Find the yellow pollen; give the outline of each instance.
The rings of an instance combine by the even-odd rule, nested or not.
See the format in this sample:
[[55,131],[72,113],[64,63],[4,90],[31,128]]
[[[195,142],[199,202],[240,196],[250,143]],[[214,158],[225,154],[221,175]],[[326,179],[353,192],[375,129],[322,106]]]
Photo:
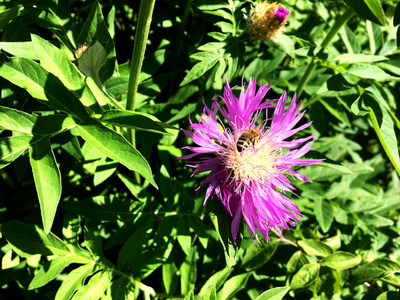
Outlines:
[[225,166],[230,174],[231,178],[238,182],[245,184],[249,184],[252,182],[264,182],[278,171],[274,166],[274,162],[276,157],[276,151],[273,146],[264,139],[264,141],[261,140],[254,145],[249,145],[246,149],[241,152],[237,151],[235,144],[231,146],[225,158]]

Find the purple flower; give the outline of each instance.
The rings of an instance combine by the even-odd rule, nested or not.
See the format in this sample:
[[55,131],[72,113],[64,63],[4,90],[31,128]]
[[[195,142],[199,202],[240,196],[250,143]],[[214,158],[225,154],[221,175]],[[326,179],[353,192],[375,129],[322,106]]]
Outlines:
[[275,19],[279,21],[279,25],[280,24],[284,22],[286,18],[289,13],[290,12],[283,7],[279,7],[275,13]]
[[[265,95],[272,85],[261,85],[257,91],[256,79],[251,79],[246,90],[244,84],[239,97],[234,95],[228,81],[224,90],[223,105],[219,105],[217,96],[209,109],[204,102],[204,109],[198,123],[193,123],[189,117],[191,131],[183,130],[187,137],[191,138],[196,146],[188,146],[184,148],[194,152],[180,158],[187,159],[200,155],[196,161],[191,161],[186,164],[195,169],[194,174],[205,172],[210,172],[198,189],[207,183],[209,184],[206,193],[204,204],[210,196],[217,195],[233,219],[231,226],[232,238],[236,239],[241,219],[245,218],[252,240],[254,235],[258,241],[257,230],[269,241],[268,232],[272,227],[281,235],[281,228],[289,230],[288,224],[295,226],[295,222],[299,222],[298,216],[302,217],[299,208],[283,193],[295,190],[287,177],[291,176],[301,180],[311,182],[308,178],[290,168],[294,166],[310,165],[318,163],[323,160],[300,159],[305,154],[310,150],[313,136],[287,141],[293,134],[308,127],[312,122],[294,128],[303,116],[305,111],[297,115],[301,103],[296,105],[295,96],[291,102],[289,107],[285,112],[286,92],[278,99],[263,101]],[[275,107],[272,117],[257,124],[256,121],[264,109],[268,117],[268,108]],[[221,114],[223,119],[217,116],[217,111]],[[271,104],[277,100],[276,106]]]

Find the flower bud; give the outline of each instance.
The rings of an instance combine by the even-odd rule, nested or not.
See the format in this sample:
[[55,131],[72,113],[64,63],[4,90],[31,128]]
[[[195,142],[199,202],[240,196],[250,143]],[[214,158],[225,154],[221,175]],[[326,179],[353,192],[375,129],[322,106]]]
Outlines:
[[257,3],[256,6],[251,9],[248,17],[247,18],[247,26],[246,30],[254,39],[264,41],[269,41],[274,39],[276,35],[282,33],[284,27],[287,23],[286,18],[289,13],[289,11],[284,8],[280,6],[275,2],[270,3],[266,2]]

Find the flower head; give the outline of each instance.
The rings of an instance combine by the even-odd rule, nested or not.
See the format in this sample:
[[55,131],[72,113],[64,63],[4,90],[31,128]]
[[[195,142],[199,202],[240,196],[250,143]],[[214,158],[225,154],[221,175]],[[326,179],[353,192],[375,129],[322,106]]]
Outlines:
[[247,27],[246,29],[251,35],[255,40],[269,41],[275,38],[275,36],[283,31],[284,27],[287,23],[286,18],[289,13],[289,11],[284,8],[280,6],[275,2],[269,3],[265,1],[257,3],[255,7],[250,10],[250,13],[247,19]]
[[[236,239],[242,216],[247,224],[251,238],[255,236],[259,242],[257,230],[269,241],[268,232],[272,227],[281,234],[281,228],[289,229],[288,224],[295,226],[295,222],[299,222],[298,216],[302,216],[297,206],[281,192],[291,192],[295,190],[287,177],[291,176],[301,180],[311,182],[308,178],[291,169],[293,166],[310,165],[322,161],[299,158],[310,150],[313,136],[287,141],[289,137],[309,126],[311,122],[294,128],[303,116],[304,111],[297,116],[301,102],[296,105],[295,96],[285,112],[286,92],[278,99],[262,102],[271,85],[262,85],[257,89],[256,79],[251,79],[247,88],[243,85],[239,98],[234,95],[228,81],[224,90],[223,105],[219,105],[217,95],[209,109],[206,104],[198,123],[193,123],[189,117],[191,131],[183,130],[187,137],[191,138],[197,146],[191,146],[183,147],[193,152],[180,159],[189,159],[201,155],[196,161],[187,162],[189,166],[195,168],[194,174],[210,171],[208,175],[199,188],[209,182],[204,203],[211,195],[216,195],[233,218],[231,226],[232,238]],[[271,119],[267,119],[257,124],[257,120],[263,110],[268,114],[268,108],[274,107],[274,112]],[[223,116],[225,123],[217,116],[218,111]],[[276,106],[271,104],[277,100]],[[306,145],[300,146],[307,141]]]

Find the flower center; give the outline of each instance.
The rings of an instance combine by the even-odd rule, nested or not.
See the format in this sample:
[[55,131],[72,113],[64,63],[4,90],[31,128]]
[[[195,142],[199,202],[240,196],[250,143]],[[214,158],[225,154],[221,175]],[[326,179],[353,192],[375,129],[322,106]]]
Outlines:
[[227,172],[238,188],[244,185],[249,185],[256,182],[262,183],[265,182],[278,171],[275,167],[276,150],[272,143],[268,141],[268,137],[264,136],[257,142],[253,145],[251,144],[241,151],[238,151],[236,145],[230,145],[228,150],[224,156],[224,164]]

